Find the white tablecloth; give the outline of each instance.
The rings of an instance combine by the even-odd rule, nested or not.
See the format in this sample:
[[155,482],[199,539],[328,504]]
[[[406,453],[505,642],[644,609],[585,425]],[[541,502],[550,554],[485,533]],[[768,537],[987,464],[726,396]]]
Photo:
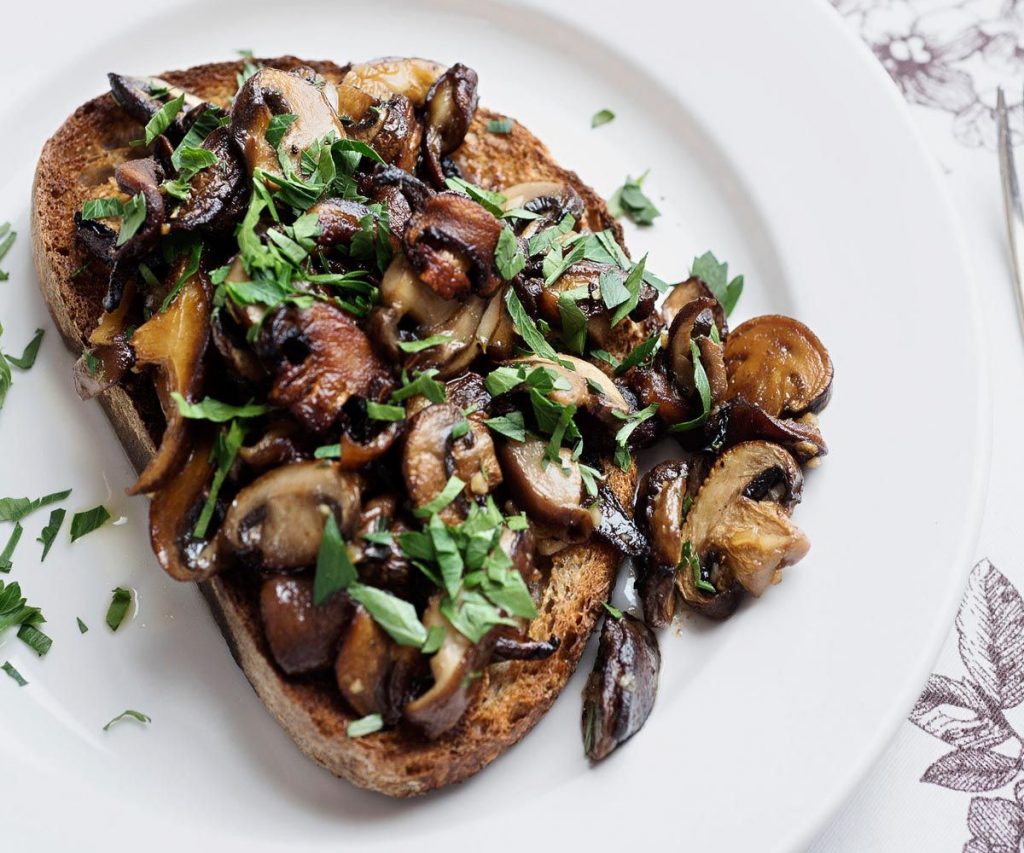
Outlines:
[[[905,722],[876,766],[814,845],[813,851],[954,851],[962,848],[971,853],[1007,853],[1020,850],[1024,823],[1024,781],[1017,732],[1024,733],[1024,605],[1015,588],[1024,589],[1020,512],[1024,459],[1024,347],[1011,288],[996,157],[993,109],[997,84],[1007,87],[1015,126],[1024,142],[1024,0],[831,0],[848,25],[859,31],[903,91],[928,145],[942,166],[966,231],[987,330],[994,390],[992,471],[988,505],[975,566],[962,609],[915,714],[920,725]],[[45,52],[53,26],[89,34],[98,24],[95,4],[50,2],[36,13],[24,6],[17,10],[18,26],[7,34],[0,57],[0,91],[15,93]],[[151,12],[156,2],[118,6],[118,20],[139,18]],[[949,329],[949,358],[956,358],[957,329]],[[938,405],[957,405],[955,390]],[[940,412],[929,415],[929,428],[942,421]],[[78,50],[89,51],[89,40],[83,37]],[[941,364],[925,364],[922,369],[942,369]]]

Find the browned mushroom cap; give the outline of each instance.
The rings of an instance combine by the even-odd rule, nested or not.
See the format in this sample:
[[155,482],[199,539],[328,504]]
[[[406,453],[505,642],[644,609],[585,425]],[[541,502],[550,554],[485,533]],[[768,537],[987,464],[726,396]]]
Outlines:
[[128,315],[135,295],[134,282],[128,281],[124,295],[119,306],[112,311],[103,312],[89,338],[89,347],[76,362],[74,369],[74,379],[77,392],[82,399],[91,399],[119,382],[135,362],[135,353],[127,343]]
[[441,192],[427,199],[421,210],[413,215],[405,232],[404,241],[406,255],[422,281],[443,298],[463,297],[473,290],[484,296],[492,295],[503,283],[494,266],[494,252],[503,226],[491,213],[467,197],[456,192]]
[[340,245],[349,246],[354,236],[362,231],[360,222],[369,216],[376,229],[377,218],[367,205],[353,200],[331,197],[318,202],[309,209],[310,214],[316,215],[320,233],[315,239],[318,246],[328,248]]
[[226,368],[233,376],[245,382],[261,382],[267,378],[267,372],[245,339],[244,329],[234,319],[234,315],[229,311],[214,311],[211,317],[211,331],[212,341]]
[[342,407],[353,396],[376,400],[388,395],[393,384],[389,371],[377,356],[365,334],[345,313],[327,303],[317,302],[305,309],[292,307],[279,310],[265,323],[258,347],[259,354],[275,375],[268,397],[272,404],[287,407],[294,417],[308,429],[319,432],[328,428],[336,419]]
[[[174,119],[167,131],[177,141],[185,132],[184,118],[194,109],[207,105],[202,99],[157,77],[131,77],[109,72],[108,77],[113,97],[129,116],[145,125],[168,101],[184,96],[183,108]],[[160,98],[152,93],[162,93]]]
[[[408,559],[397,541],[396,537],[410,529],[399,515],[399,499],[395,494],[379,495],[366,502],[361,511],[359,525],[352,544],[359,550],[356,559],[361,580],[373,586],[389,590],[406,599],[410,581],[411,567]],[[366,535],[385,533],[392,533],[391,541],[387,543],[365,540]]]
[[624,377],[625,384],[636,396],[638,410],[653,404],[657,405],[656,416],[666,424],[674,424],[688,420],[697,414],[692,402],[683,399],[680,389],[666,374],[660,364],[647,367],[638,367],[630,369]]
[[387,163],[409,172],[415,169],[423,134],[422,128],[417,120],[413,103],[404,95],[393,95],[385,99],[378,99],[360,89],[342,84],[338,88],[338,112],[346,129],[347,137],[366,143]]
[[313,580],[280,575],[264,579],[260,591],[259,605],[264,632],[272,654],[279,667],[288,675],[296,675],[327,668],[332,664],[351,606],[344,596],[335,596],[318,607],[313,604]]
[[300,155],[312,144],[330,134],[343,139],[346,134],[335,109],[336,95],[333,84],[328,82],[318,85],[302,74],[264,67],[246,81],[236,96],[231,111],[231,134],[243,153],[250,172],[259,168],[272,175],[281,175],[281,167],[276,150],[265,137],[273,115],[294,114],[297,118],[284,133],[279,147],[293,162],[298,172]]
[[561,406],[573,406],[592,415],[598,420],[617,430],[623,422],[620,416],[629,414],[630,408],[622,393],[609,377],[594,365],[576,357],[559,354],[559,362],[537,357],[529,357],[513,360],[511,364],[525,366],[530,369],[543,367],[560,380],[547,396],[553,402]]
[[445,636],[438,651],[431,657],[430,663],[434,684],[422,695],[407,704],[404,709],[404,718],[431,739],[436,739],[455,726],[461,718],[481,686],[481,679],[473,675],[486,664],[492,653],[493,639],[489,636],[475,644],[453,628],[441,614],[436,597],[431,602],[424,614],[423,623],[428,630],[438,625],[445,629]]
[[478,101],[477,87],[478,77],[476,71],[458,62],[442,74],[433,85],[427,95],[425,107],[426,125],[423,140],[424,165],[428,176],[435,187],[442,188],[445,184],[445,176],[440,159],[455,150],[462,142],[475,114]]
[[730,333],[725,348],[725,362],[728,374],[728,399],[740,397],[759,406],[772,417],[789,417],[822,410],[830,398],[833,376],[833,366],[827,350],[815,334],[804,324],[792,318],[779,315],[764,315],[745,322]]
[[584,689],[582,723],[585,752],[592,761],[600,761],[641,728],[651,712],[656,696],[661,659],[656,637],[644,623],[629,614],[624,614],[618,619],[606,615],[600,638],[595,664]]
[[559,453],[560,462],[545,462],[547,443],[540,439],[529,439],[523,442],[500,441],[497,446],[502,470],[514,500],[531,518],[555,529],[560,539],[566,542],[582,542],[589,538],[598,520],[600,510],[584,506],[585,495],[582,477],[577,463],[573,461],[568,448],[562,448]]
[[[151,366],[155,369],[157,391],[166,420],[166,427],[157,452],[135,482],[128,490],[129,494],[150,493],[160,488],[174,475],[188,453],[188,426],[172,396],[175,391],[192,403],[201,386],[203,357],[210,337],[210,285],[204,272],[199,271],[186,281],[179,294],[165,310],[155,314],[135,331],[130,342],[134,350],[137,367]],[[175,279],[181,270],[174,267],[171,274]]]
[[215,164],[197,173],[191,180],[189,198],[180,205],[174,214],[173,227],[184,231],[201,230],[213,233],[223,233],[233,228],[241,218],[249,202],[250,182],[247,176],[245,162],[238,151],[227,127],[221,127],[212,131],[204,141],[202,147],[214,154],[218,160]]
[[401,709],[408,699],[412,677],[416,671],[421,657],[417,649],[398,646],[369,615],[362,607],[357,607],[347,630],[335,663],[335,674],[340,693],[357,714],[364,715],[379,713],[389,725],[401,718]]
[[[164,198],[159,186],[164,178],[163,168],[152,158],[143,158],[119,164],[115,169],[115,179],[120,190],[131,196],[141,193],[146,202],[146,214],[143,223],[133,235],[119,247],[114,249],[113,256],[116,261],[138,258],[155,249],[161,235],[161,227],[166,221]],[[109,311],[120,301],[119,294],[116,301],[105,299],[104,308]]]
[[688,565],[682,565],[677,575],[677,585],[684,602],[714,618],[725,618],[735,607],[742,588],[757,596],[781,577],[781,569],[802,559],[809,547],[808,539],[788,520],[791,509],[799,502],[803,479],[799,466],[786,450],[768,442],[754,441],[736,445],[719,458],[701,487],[684,523],[682,536],[693,557]]
[[670,460],[655,466],[641,480],[637,501],[639,522],[646,532],[650,546],[650,553],[646,562],[637,566],[636,586],[646,622],[653,627],[666,627],[671,621],[675,611],[675,590],[676,574],[682,555],[683,540],[682,531],[687,499],[691,499],[687,463],[682,460]]
[[666,325],[671,326],[677,314],[686,306],[698,299],[707,299],[714,302],[713,312],[718,326],[721,338],[725,339],[728,329],[724,310],[711,291],[701,279],[692,277],[684,281],[674,285],[663,301],[660,310],[661,315]]
[[203,432],[194,443],[188,458],[164,487],[152,495],[149,512],[151,545],[161,567],[173,578],[180,581],[201,581],[212,575],[220,567],[210,560],[214,555],[211,550],[200,559],[198,543],[192,543],[191,532],[214,472],[212,457],[213,438],[209,432]]
[[714,308],[717,303],[702,298],[695,300],[682,308],[676,316],[670,329],[666,355],[667,364],[676,383],[691,397],[696,393],[691,343],[696,344],[711,390],[712,405],[723,398],[726,392],[727,380],[721,344],[714,341],[710,336],[715,323]]
[[[458,407],[446,403],[429,405],[410,418],[402,454],[402,468],[410,501],[415,508],[423,507],[440,494],[451,476],[457,476],[464,482],[463,497],[469,499],[486,495],[502,481],[502,472],[495,455],[494,444],[487,428],[475,420],[469,420],[467,433],[459,438],[452,438],[453,427],[467,420]],[[445,523],[457,523],[467,511],[464,502],[458,499],[439,512]]]
[[648,548],[647,539],[634,522],[631,511],[627,511],[615,493],[603,483],[598,490],[600,516],[594,534],[616,548],[624,555],[638,557],[644,554]]
[[808,414],[799,420],[773,418],[758,406],[738,397],[722,404],[712,413],[704,430],[711,446],[726,449],[744,441],[761,440],[780,445],[791,452],[801,463],[828,453],[827,445],[821,434],[813,414]]
[[342,80],[342,84],[359,89],[378,99],[386,99],[393,95],[401,95],[407,98],[417,107],[422,107],[432,86],[445,70],[444,66],[431,60],[403,57],[385,57],[362,63],[353,64]]
[[337,464],[320,461],[302,461],[272,469],[241,490],[229,506],[219,536],[229,549],[247,561],[268,569],[288,570],[311,566],[316,560],[327,515],[333,513],[343,534],[350,535],[358,522],[362,482],[357,475],[341,471]]
[[413,372],[434,369],[439,370],[439,377],[443,379],[459,375],[481,352],[487,342],[486,338],[480,340],[481,329],[489,303],[478,296],[470,295],[463,303],[455,303],[460,307],[444,321],[422,329],[422,337],[447,336],[445,342],[405,356],[404,367]]
[[241,447],[238,452],[238,458],[254,471],[261,471],[287,463],[298,461],[309,455],[300,448],[296,441],[300,428],[296,422],[290,419],[283,418],[271,423],[262,435],[252,443]]

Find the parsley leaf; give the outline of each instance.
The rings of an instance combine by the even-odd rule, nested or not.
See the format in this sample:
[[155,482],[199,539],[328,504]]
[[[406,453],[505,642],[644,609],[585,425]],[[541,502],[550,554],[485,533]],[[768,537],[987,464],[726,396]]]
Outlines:
[[467,195],[495,216],[500,218],[504,212],[503,205],[507,199],[502,193],[487,190],[455,176],[446,179],[446,184],[449,189]]
[[409,353],[417,353],[428,348],[450,342],[453,337],[449,334],[437,334],[421,340],[405,341],[398,342],[398,347],[402,352]]
[[17,521],[0,555],[0,572],[8,573],[13,566],[12,558],[14,551],[20,539],[23,532],[23,526]]
[[622,285],[629,295],[627,299],[617,307],[611,318],[611,324],[614,328],[631,312],[635,309],[638,303],[646,264],[647,257],[646,255],[629,271]]
[[660,212],[643,192],[641,188],[648,173],[644,172],[639,178],[635,179],[628,177],[623,185],[608,200],[609,211],[613,217],[618,218],[625,215],[636,224],[642,226],[651,225]]
[[507,134],[512,130],[513,122],[511,118],[506,117],[499,119],[492,119],[487,122],[486,127],[488,132],[502,135]]
[[266,140],[275,150],[280,145],[284,135],[295,121],[298,119],[298,115],[291,113],[284,113],[273,115],[270,120],[265,135]]
[[116,632],[123,622],[131,605],[132,599],[132,594],[130,590],[118,587],[112,591],[112,599],[106,614],[106,623],[111,630]]
[[591,128],[597,128],[614,120],[615,116],[614,112],[606,108],[600,110],[593,115],[591,121]]
[[19,521],[35,510],[42,507],[63,501],[71,494],[71,489],[49,494],[36,499],[22,498],[0,498],[0,522],[7,521]]
[[76,513],[72,517],[70,532],[72,542],[77,540],[103,526],[111,517],[105,506],[100,505],[85,511]]
[[19,672],[9,661],[6,661],[0,668],[16,682],[19,687],[26,686],[28,683]]
[[632,350],[622,362],[613,370],[616,376],[622,375],[632,368],[643,365],[655,355],[661,346],[661,334],[656,333]]
[[401,402],[415,395],[422,395],[435,404],[447,401],[445,385],[433,378],[439,373],[436,367],[428,370],[417,373],[416,378],[410,381],[405,381],[403,385],[393,392],[390,399],[392,403]]
[[452,475],[440,493],[430,501],[422,506],[414,509],[413,514],[418,518],[426,518],[441,511],[455,500],[462,492],[466,484],[459,477]]
[[118,247],[124,245],[138,230],[146,219],[147,211],[145,196],[140,191],[122,206],[121,225],[115,244]]
[[612,618],[618,620],[622,618],[623,614],[621,610],[606,601],[602,601],[602,606]]
[[172,396],[182,416],[191,419],[206,420],[218,423],[222,423],[235,418],[254,418],[267,413],[269,409],[267,405],[250,403],[242,406],[237,406],[229,404],[207,397],[196,403],[190,403],[178,392],[172,392]]
[[677,570],[682,571],[690,570],[692,572],[694,583],[697,589],[709,595],[715,595],[717,591],[714,585],[704,578],[699,558],[693,549],[691,542],[688,540],[683,543],[681,559]]
[[35,362],[44,334],[43,329],[37,329],[34,336],[26,346],[20,358],[9,355],[4,356],[9,363],[16,367],[23,370],[27,370],[32,368]]
[[537,355],[555,361],[559,360],[557,354],[551,345],[540,332],[536,324],[526,311],[513,289],[509,288],[505,297],[506,305],[516,330],[523,339],[529,349]]
[[358,577],[356,570],[349,556],[346,545],[341,536],[334,514],[330,513],[327,517],[318,553],[314,580],[313,599],[314,605],[321,605],[339,591],[348,588]]
[[84,623],[82,619],[78,617],[76,617],[77,624],[79,629],[80,633],[83,634],[88,632],[88,626]]
[[406,416],[405,408],[400,405],[394,405],[384,404],[373,401],[366,401],[366,408],[367,417],[372,420],[395,422],[404,420]]
[[183,94],[165,104],[150,118],[145,127],[144,145],[150,145],[160,135],[164,133],[171,124],[184,105],[185,96]]
[[702,363],[699,349],[695,341],[691,340],[690,344],[694,375],[694,383],[701,401],[702,410],[700,414],[690,420],[675,424],[670,428],[669,432],[684,432],[693,430],[703,425],[707,420],[711,406],[711,391],[709,381]]
[[239,419],[233,419],[228,428],[219,432],[215,441],[212,453],[216,466],[207,497],[193,530],[193,535],[200,539],[205,537],[216,506],[218,495],[244,441],[246,429],[244,422]]
[[484,420],[484,424],[494,431],[514,441],[525,442],[527,437],[523,413],[518,411],[514,411],[506,415]]
[[103,727],[103,731],[108,731],[114,725],[126,719],[133,719],[141,723],[146,724],[151,723],[151,718],[147,715],[136,710],[128,709],[123,712],[112,719]]
[[373,713],[356,720],[349,722],[346,728],[346,733],[349,738],[358,738],[381,730],[384,725],[382,716],[378,713]]
[[[5,222],[0,225],[0,260],[2,260],[9,251],[16,239],[17,232],[11,230],[10,222]],[[0,281],[8,281],[9,275],[6,271],[0,270]]]
[[362,605],[383,630],[400,645],[421,647],[427,639],[427,630],[417,616],[415,608],[412,604],[384,590],[355,582],[348,589],[349,596]]
[[502,227],[495,249],[495,264],[498,271],[506,281],[511,280],[524,269],[526,262],[525,256],[514,233],[508,227]]
[[41,562],[45,560],[61,527],[66,515],[66,510],[62,508],[58,508],[51,511],[47,525],[43,528],[37,541],[43,544],[43,549],[41,557]]
[[314,458],[321,459],[336,459],[341,458],[341,447],[339,442],[338,444],[324,445],[317,448],[314,452]]
[[[4,406],[5,399],[13,380],[12,374],[10,366],[5,358],[0,355],[0,408]],[[0,334],[1,336],[4,328],[0,324]]]
[[729,281],[728,276],[728,264],[719,262],[713,253],[709,251],[702,256],[695,258],[691,266],[691,275],[698,278],[705,283],[722,306],[727,316],[731,313],[742,293],[744,284],[744,277],[740,275]]

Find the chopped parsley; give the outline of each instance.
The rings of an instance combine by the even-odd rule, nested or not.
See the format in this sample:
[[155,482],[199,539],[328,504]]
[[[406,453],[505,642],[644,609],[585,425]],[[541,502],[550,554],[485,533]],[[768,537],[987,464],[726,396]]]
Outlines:
[[466,484],[459,477],[452,475],[438,495],[426,504],[413,510],[414,515],[419,518],[426,518],[441,511],[454,501],[462,492]]
[[189,402],[178,392],[172,392],[171,396],[177,405],[180,413],[185,418],[211,421],[221,423],[237,418],[253,418],[266,414],[269,410],[268,406],[261,404],[250,403],[240,406],[226,403],[207,397],[196,403]]
[[674,432],[687,432],[702,426],[707,420],[711,407],[711,390],[709,381],[703,366],[699,349],[695,341],[691,340],[690,345],[693,368],[694,383],[700,399],[702,408],[700,414],[689,420],[672,425],[669,431]]
[[108,731],[114,725],[126,719],[132,719],[144,724],[151,724],[151,718],[147,715],[136,710],[129,709],[124,711],[112,719],[103,727],[103,731]]
[[58,508],[51,511],[48,522],[41,532],[37,539],[43,546],[42,554],[40,560],[41,562],[45,560],[53,544],[66,516],[66,510],[62,508]]
[[656,333],[632,350],[622,362],[616,366],[614,372],[616,376],[622,375],[632,368],[641,366],[653,358],[661,346],[661,338],[660,333]]
[[513,411],[508,414],[484,420],[484,424],[493,431],[517,442],[525,442],[527,436],[523,412]]
[[688,540],[683,543],[681,560],[678,567],[678,571],[691,571],[694,583],[697,589],[709,595],[715,595],[717,591],[714,585],[704,578],[699,558],[693,549],[692,543]]
[[0,668],[21,687],[25,686],[29,683],[24,679],[20,673],[9,661],[5,661],[3,665]]
[[132,599],[132,591],[117,586],[112,592],[112,599],[107,611],[105,621],[108,626],[111,630],[116,632],[123,622],[131,605]]
[[720,263],[713,253],[709,251],[702,256],[695,258],[691,266],[691,275],[698,278],[704,282],[721,305],[726,315],[730,315],[743,291],[744,279],[742,275],[737,276],[730,281],[728,277],[728,263]]
[[346,728],[346,733],[349,738],[358,738],[381,730],[384,724],[381,714],[377,713],[373,713],[356,720],[349,722]]
[[608,200],[609,211],[613,217],[619,218],[625,215],[636,224],[642,226],[651,225],[660,212],[642,190],[642,186],[649,172],[644,172],[640,177],[635,179],[628,177],[623,185]]
[[417,353],[434,346],[445,344],[453,340],[451,334],[437,334],[421,340],[405,341],[398,342],[398,347],[402,352],[409,353]]
[[36,499],[22,498],[0,498],[0,522],[7,521],[19,521],[37,509],[49,505],[63,501],[71,495],[71,489],[49,494]]
[[234,463],[245,437],[246,427],[242,419],[236,418],[231,421],[229,426],[218,433],[211,455],[216,467],[204,505],[193,529],[193,535],[200,540],[205,537],[216,507],[216,503],[224,482]]
[[88,510],[75,513],[72,517],[70,529],[71,541],[75,541],[103,526],[111,517],[108,511],[102,504]]
[[341,447],[339,443],[328,445],[323,445],[317,448],[314,452],[314,458],[319,459],[337,459],[341,458]]
[[334,513],[330,513],[327,517],[318,553],[314,578],[313,601],[315,605],[321,605],[339,591],[348,588],[358,577],[356,570],[349,556],[347,548],[341,536]]
[[38,328],[33,337],[26,346],[21,356],[17,357],[6,355],[4,357],[10,364],[22,370],[28,370],[32,368],[35,362],[44,334],[44,330]]
[[621,619],[623,615],[622,611],[608,602],[606,601],[602,601],[602,606],[611,617],[617,620]]
[[487,122],[486,127],[487,131],[491,133],[502,135],[510,133],[513,127],[513,119],[506,117],[499,119],[492,119]]
[[598,111],[592,116],[591,123],[591,128],[596,128],[609,123],[614,120],[615,116],[614,112],[606,108]]
[[145,127],[144,139],[141,144],[148,146],[160,135],[166,131],[183,107],[185,98],[184,93],[166,103],[150,118]]
[[79,630],[81,634],[87,633],[89,629],[88,627],[80,617],[76,617],[77,625]]
[[12,557],[23,532],[23,526],[17,521],[2,551],[0,551],[0,572],[8,573],[13,566]]
[[[5,222],[0,225],[0,261],[4,258],[16,240],[17,232],[13,231],[9,222]],[[8,281],[9,275],[6,271],[0,270],[0,281]]]
[[499,273],[506,281],[512,279],[522,271],[526,264],[526,258],[514,233],[507,227],[502,227],[495,249],[495,264]]

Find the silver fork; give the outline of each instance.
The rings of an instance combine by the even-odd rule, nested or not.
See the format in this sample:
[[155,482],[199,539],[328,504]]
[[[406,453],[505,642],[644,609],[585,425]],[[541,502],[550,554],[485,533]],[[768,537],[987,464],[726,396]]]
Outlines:
[[1001,87],[997,91],[997,108],[998,142],[1001,178],[1005,210],[1012,261],[1019,319],[1024,330],[1024,272],[1021,267],[1024,262],[1024,216],[1010,132],[1004,92]]

